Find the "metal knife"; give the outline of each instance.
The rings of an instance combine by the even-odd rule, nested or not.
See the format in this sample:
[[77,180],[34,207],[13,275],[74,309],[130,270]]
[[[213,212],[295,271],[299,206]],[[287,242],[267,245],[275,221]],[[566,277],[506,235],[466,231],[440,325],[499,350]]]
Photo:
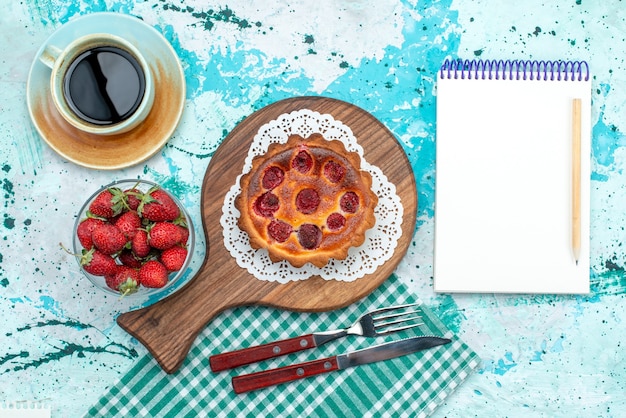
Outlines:
[[279,368],[233,377],[232,384],[234,391],[239,394],[324,373],[356,366],[395,358],[449,343],[450,339],[433,336],[422,336],[390,342],[348,353]]

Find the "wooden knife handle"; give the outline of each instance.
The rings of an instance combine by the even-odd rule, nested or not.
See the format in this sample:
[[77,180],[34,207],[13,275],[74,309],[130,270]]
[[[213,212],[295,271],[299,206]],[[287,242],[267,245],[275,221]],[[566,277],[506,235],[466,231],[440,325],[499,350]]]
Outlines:
[[312,361],[250,374],[238,376],[232,378],[232,385],[235,393],[239,394],[264,388],[271,386],[325,373],[338,369],[337,356]]
[[317,346],[312,334],[306,335],[274,342],[220,354],[213,355],[209,359],[210,366],[212,371],[217,372],[269,359],[276,357],[301,351]]

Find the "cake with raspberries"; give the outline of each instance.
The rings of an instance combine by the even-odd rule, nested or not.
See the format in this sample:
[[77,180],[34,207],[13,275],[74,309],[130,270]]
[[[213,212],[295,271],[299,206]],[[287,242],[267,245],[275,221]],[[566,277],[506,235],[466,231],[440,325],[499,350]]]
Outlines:
[[342,143],[336,140],[327,140],[320,134],[315,133],[306,138],[293,134],[285,144],[271,143],[266,153],[253,159],[251,170],[240,178],[241,193],[235,198],[235,206],[240,212],[238,227],[248,234],[253,249],[267,249],[270,259],[274,262],[285,260],[295,267],[303,267],[307,262],[322,268],[332,259],[346,259],[349,248],[359,246],[365,241],[365,232],[375,225],[374,210],[379,200],[372,190],[372,179],[369,173],[360,169],[361,159],[357,153],[347,151]]

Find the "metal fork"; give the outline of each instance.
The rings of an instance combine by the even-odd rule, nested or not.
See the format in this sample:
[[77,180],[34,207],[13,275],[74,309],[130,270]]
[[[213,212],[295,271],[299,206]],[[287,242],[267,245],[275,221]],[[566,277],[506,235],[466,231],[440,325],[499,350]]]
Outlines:
[[214,355],[209,358],[210,367],[214,372],[226,370],[260,361],[317,347],[339,338],[349,335],[358,335],[366,337],[374,337],[402,331],[417,327],[424,324],[418,321],[421,317],[418,309],[412,309],[419,304],[413,303],[377,309],[369,312],[360,317],[354,324],[347,328],[338,330],[319,332],[229,352]]

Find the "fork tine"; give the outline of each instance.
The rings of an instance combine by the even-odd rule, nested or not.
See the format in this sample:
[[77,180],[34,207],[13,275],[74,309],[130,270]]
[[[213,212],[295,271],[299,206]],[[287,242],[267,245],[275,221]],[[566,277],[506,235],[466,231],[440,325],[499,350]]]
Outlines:
[[402,309],[419,305],[418,303],[412,303],[408,304],[398,305],[395,306],[380,308],[369,312],[368,314],[371,315],[375,315],[381,313],[397,310],[401,310]]
[[383,322],[382,323],[378,322],[374,322],[374,328],[377,329],[385,328],[391,326],[421,319],[421,315],[415,315],[407,318],[403,318],[391,321]]
[[405,330],[421,326],[424,324],[420,322],[415,324],[407,325],[403,327],[398,327],[382,331],[378,331],[379,336],[380,335],[385,335]]
[[382,316],[374,317],[372,317],[372,318],[374,322],[386,320],[408,315],[411,314],[418,313],[421,311],[417,310],[409,310],[411,311],[400,312]]

